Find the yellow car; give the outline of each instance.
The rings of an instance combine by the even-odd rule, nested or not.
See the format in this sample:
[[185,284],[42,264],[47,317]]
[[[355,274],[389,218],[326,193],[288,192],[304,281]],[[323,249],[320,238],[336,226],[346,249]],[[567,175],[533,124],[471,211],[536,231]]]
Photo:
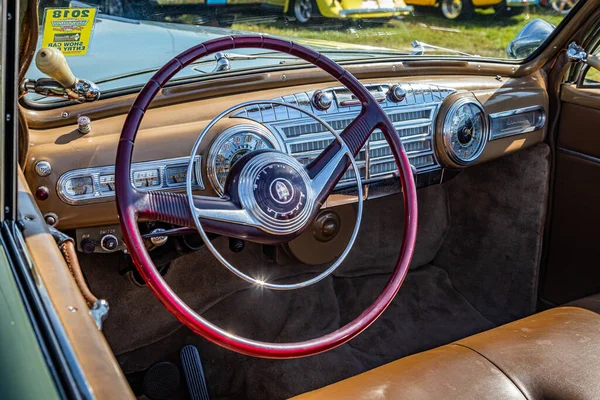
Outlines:
[[442,15],[448,19],[466,19],[471,16],[476,8],[494,8],[497,13],[508,16],[516,15],[521,13],[525,6],[529,4],[535,4],[534,0],[407,0],[406,3],[417,8],[424,7],[433,7],[438,6]]
[[294,17],[297,22],[301,24],[306,24],[318,17],[352,19],[389,18],[408,14],[412,11],[412,7],[407,6],[403,0],[296,0],[284,0],[285,4],[284,8],[284,12]]

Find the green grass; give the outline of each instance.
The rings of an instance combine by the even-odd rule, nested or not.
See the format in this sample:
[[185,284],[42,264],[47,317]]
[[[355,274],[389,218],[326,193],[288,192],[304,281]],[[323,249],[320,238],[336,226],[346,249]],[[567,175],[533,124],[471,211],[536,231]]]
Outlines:
[[506,57],[505,48],[526,23],[537,17],[557,25],[564,17],[532,7],[530,11],[514,17],[500,17],[491,10],[478,11],[470,20],[460,21],[449,21],[438,15],[436,8],[423,15],[410,15],[401,20],[394,20],[384,24],[362,23],[343,24],[335,20],[329,20],[321,26],[302,27],[295,24],[286,22],[283,18],[265,18],[263,22],[259,16],[245,22],[242,17],[232,27],[236,29],[254,31],[283,36],[325,40],[378,46],[408,51],[414,39],[438,46],[460,50],[468,53],[491,57]]

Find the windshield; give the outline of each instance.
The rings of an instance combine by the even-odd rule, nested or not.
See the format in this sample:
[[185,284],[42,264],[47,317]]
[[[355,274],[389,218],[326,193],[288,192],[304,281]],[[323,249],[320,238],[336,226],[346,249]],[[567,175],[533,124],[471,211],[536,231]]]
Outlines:
[[[41,0],[39,11],[40,35],[37,47],[55,47],[62,51],[76,76],[95,82],[104,95],[140,87],[165,63],[184,50],[204,41],[227,35],[257,32],[293,40],[323,53],[338,62],[355,62],[369,60],[415,57],[436,57],[522,60],[536,50],[574,6],[576,0],[478,0],[308,0],[103,0],[76,1]],[[181,71],[173,80],[197,79],[225,73],[301,65],[303,61],[284,54],[257,49],[241,49],[210,56]],[[28,93],[25,100],[44,104],[62,100]],[[45,76],[33,65],[26,77],[36,79]]]

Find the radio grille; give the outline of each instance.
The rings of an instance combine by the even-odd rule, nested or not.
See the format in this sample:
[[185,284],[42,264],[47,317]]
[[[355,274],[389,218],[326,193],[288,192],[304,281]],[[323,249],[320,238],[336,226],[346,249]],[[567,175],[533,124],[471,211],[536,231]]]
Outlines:
[[[393,102],[385,95],[391,85],[381,84],[366,86],[379,99],[379,103],[390,118],[402,143],[411,163],[418,172],[440,168],[433,154],[433,135],[435,114],[442,101],[455,90],[426,84],[420,85],[402,84],[408,96],[401,102]],[[274,132],[280,133],[290,154],[294,156],[303,164],[308,164],[333,141],[334,137],[324,125],[304,113],[290,108],[284,112],[280,103],[256,108],[248,108],[235,116],[253,119],[264,124]],[[361,109],[360,105],[353,106],[338,104],[341,98],[348,94],[346,88],[330,88],[335,100],[330,109],[323,111],[315,109],[310,102],[313,92],[300,93],[279,98],[273,101],[291,104],[306,109],[320,118],[339,134],[357,117]],[[362,179],[383,178],[393,175],[397,169],[391,150],[381,131],[375,130],[356,159]],[[340,184],[354,183],[354,172],[349,168],[341,179]]]

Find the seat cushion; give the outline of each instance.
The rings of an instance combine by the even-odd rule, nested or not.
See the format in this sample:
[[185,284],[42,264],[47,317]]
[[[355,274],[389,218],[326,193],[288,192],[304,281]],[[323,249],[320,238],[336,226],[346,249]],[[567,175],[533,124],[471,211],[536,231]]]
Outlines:
[[321,389],[298,396],[297,399],[431,399],[450,398],[473,399],[542,399],[546,398],[569,399],[600,399],[600,315],[578,307],[560,307],[540,313],[470,337],[442,347],[407,357]]
[[580,299],[576,300],[566,304],[568,306],[578,307],[590,310],[600,314],[600,293],[595,295],[590,296]]

